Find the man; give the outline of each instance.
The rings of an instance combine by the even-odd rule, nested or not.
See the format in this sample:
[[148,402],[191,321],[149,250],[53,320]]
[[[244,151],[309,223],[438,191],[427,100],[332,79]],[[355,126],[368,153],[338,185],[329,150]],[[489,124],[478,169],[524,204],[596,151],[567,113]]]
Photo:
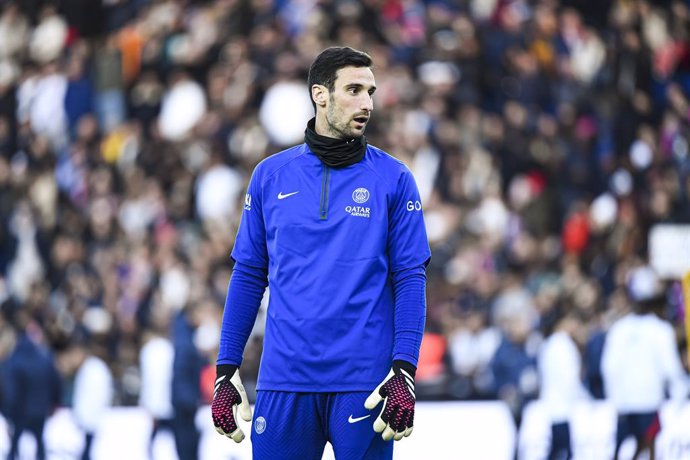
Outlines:
[[[335,47],[324,50],[310,66],[308,82],[316,115],[306,126],[305,143],[271,156],[259,164],[252,175],[232,256],[236,265],[228,288],[217,365],[217,376],[212,412],[216,429],[239,443],[245,437],[237,423],[236,412],[248,421],[252,417],[237,370],[266,285],[271,288],[252,435],[253,459],[320,459],[327,440],[331,443],[337,459],[392,459],[393,445],[389,440],[408,436],[412,431],[414,412],[414,378],[425,319],[425,269],[430,257],[418,190],[411,173],[401,162],[367,143],[363,134],[372,112],[375,81],[368,54],[346,47]],[[382,408],[372,411],[383,400]]]
[[174,434],[173,427],[173,417],[174,411],[172,403],[172,390],[174,351],[173,345],[166,335],[166,331],[169,327],[169,321],[167,315],[157,312],[152,317],[152,323],[150,329],[144,333],[144,342],[139,355],[139,361],[141,373],[141,387],[139,399],[139,405],[149,413],[152,423],[152,428],[149,440],[148,450],[149,458],[153,458],[153,445],[157,434],[163,430],[167,430]]
[[30,322],[23,330],[13,351],[9,356],[5,364],[3,388],[5,395],[5,408],[8,421],[11,426],[11,445],[7,459],[12,460],[20,457],[20,439],[23,432],[30,432],[36,440],[36,458],[41,460],[46,458],[45,442],[43,438],[45,422],[59,404],[61,388],[61,381],[52,355],[41,341],[42,334],[37,324]]
[[578,341],[582,335],[582,325],[580,320],[574,313],[565,313],[557,306],[551,317],[545,321],[545,326],[547,337],[540,347],[537,360],[540,388],[540,398],[551,424],[551,438],[549,452],[547,456],[548,460],[569,459],[573,458],[573,452],[571,438],[570,419],[577,403],[589,399],[586,390],[581,380],[581,362],[582,358],[577,345]]
[[67,357],[69,372],[75,372],[74,381],[72,407],[75,421],[84,432],[84,444],[81,457],[82,460],[89,460],[93,458],[92,453],[93,442],[101,427],[103,420],[112,406],[114,393],[114,383],[112,373],[106,362],[108,354],[103,343],[94,339],[83,339],[79,338],[67,351]]
[[604,344],[602,360],[602,371],[606,396],[610,399],[618,413],[615,458],[619,459],[619,451],[625,439],[632,435],[637,443],[633,458],[637,459],[645,450],[649,450],[649,459],[655,459],[654,441],[661,428],[658,413],[668,391],[674,401],[682,402],[687,395],[687,387],[672,325],[659,317],[665,306],[665,297],[655,273],[648,266],[633,269],[629,278],[628,289],[635,306],[634,311],[617,320],[610,329]]
[[176,316],[173,323],[173,360],[171,396],[172,397],[173,415],[172,423],[177,453],[180,460],[197,460],[201,434],[196,425],[195,420],[196,413],[202,401],[200,381],[202,371],[204,364],[204,357],[194,343],[195,333],[204,315],[202,303],[198,302],[193,302],[183,308]]

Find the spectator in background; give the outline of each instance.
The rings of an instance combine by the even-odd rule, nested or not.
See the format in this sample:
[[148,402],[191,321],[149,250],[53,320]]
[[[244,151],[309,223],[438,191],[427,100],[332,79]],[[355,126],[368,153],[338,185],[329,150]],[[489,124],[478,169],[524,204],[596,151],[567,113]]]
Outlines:
[[205,363],[205,357],[197,348],[194,341],[196,329],[200,326],[206,314],[203,303],[192,302],[181,310],[175,317],[173,325],[173,336],[174,352],[172,386],[172,402],[174,411],[173,426],[177,451],[180,460],[197,460],[200,433],[196,426],[196,413],[202,401],[200,382],[202,369]]
[[220,325],[222,321],[222,316],[217,308],[217,301],[211,297],[205,297],[200,308],[202,312],[201,319],[195,329],[194,336],[194,343],[197,350],[202,356],[203,361],[202,370],[200,376],[200,385],[201,405],[208,405],[212,403],[215,383],[215,367],[213,364],[218,354],[218,347],[220,336]]
[[199,123],[207,109],[206,97],[203,88],[186,73],[181,71],[172,72],[170,77],[169,90],[164,94],[161,105],[158,128],[163,138],[172,141],[183,141],[191,134],[194,127]]
[[71,56],[66,66],[66,75],[68,80],[65,95],[64,106],[69,128],[69,134],[72,139],[76,138],[78,123],[83,116],[94,113],[94,105],[93,86],[89,78],[83,57],[75,53],[75,55]]
[[28,200],[23,200],[16,203],[15,210],[8,224],[9,230],[6,236],[14,253],[8,262],[7,271],[7,281],[17,301],[21,303],[27,299],[35,286],[45,274],[44,263],[41,258],[39,248],[39,231],[36,218]]
[[114,387],[113,376],[105,360],[106,353],[102,344],[95,341],[86,341],[79,340],[73,342],[69,349],[63,352],[63,365],[66,373],[74,375],[74,379],[72,399],[72,409],[77,426],[84,432],[84,442],[81,460],[91,460],[92,445],[104,416],[113,404]]
[[27,18],[21,13],[17,3],[13,1],[5,2],[4,9],[0,18],[0,57],[5,58],[16,57],[22,54],[28,40],[31,31]]
[[218,223],[228,222],[231,216],[237,213],[238,199],[242,193],[244,184],[243,176],[235,169],[230,167],[223,162],[220,152],[214,149],[210,153],[210,157],[205,169],[199,174],[195,186],[196,209],[200,220],[205,221],[214,221]]
[[117,37],[111,34],[105,38],[104,42],[99,48],[94,57],[94,64],[95,108],[101,130],[105,133],[110,133],[126,119],[126,103],[123,88],[122,56],[117,44]]
[[493,390],[494,395],[507,403],[519,428],[522,417],[522,410],[528,402],[537,396],[538,385],[537,366],[536,358],[539,336],[533,329],[532,323],[534,319],[533,307],[531,297],[520,289],[508,288],[499,298],[494,306],[494,313],[504,334],[489,364],[489,369],[492,376]]
[[23,313],[18,313],[20,320],[25,325],[13,351],[4,364],[4,377],[3,386],[6,417],[11,427],[11,444],[8,460],[23,458],[19,451],[19,439],[25,431],[31,433],[37,442],[36,458],[42,460],[46,458],[46,451],[43,436],[45,422],[57,406],[60,399],[60,378],[52,355],[42,342],[42,332],[36,323],[28,321]]
[[5,380],[7,360],[15,348],[16,338],[13,328],[6,321],[4,312],[0,311],[0,415],[6,418],[7,416],[7,407],[9,403],[6,396],[6,384]]
[[458,305],[457,312],[448,324],[453,326],[449,335],[449,352],[453,375],[449,390],[453,397],[459,399],[469,399],[486,397],[489,390],[490,379],[489,364],[502,338],[501,332],[495,327],[488,327],[487,308],[471,290],[461,295]]
[[601,359],[606,337],[606,331],[599,329],[595,329],[590,334],[585,346],[584,355],[584,382],[587,389],[591,396],[596,399],[604,399],[605,396],[604,389],[603,377],[601,373]]
[[589,322],[589,334],[584,349],[584,383],[591,396],[596,399],[605,399],[604,380],[601,365],[604,347],[607,333],[613,323],[614,323],[623,316],[629,313],[629,297],[625,289],[619,288],[610,295],[606,309]]
[[152,427],[149,444],[149,458],[153,458],[153,443],[158,432],[163,429],[168,430],[174,435],[173,428],[172,384],[173,372],[174,348],[167,336],[170,321],[166,320],[167,315],[161,312],[152,314],[152,325],[149,331],[144,333],[144,344],[141,349],[139,357],[139,362],[141,377],[141,388],[139,396],[139,405],[148,412],[152,420]]
[[628,279],[630,297],[634,304],[633,311],[616,321],[608,332],[603,351],[602,366],[606,396],[613,404],[618,413],[615,459],[619,459],[620,447],[629,436],[634,436],[636,443],[635,460],[647,449],[651,460],[655,459],[654,440],[661,429],[658,412],[669,390],[672,401],[681,402],[687,397],[688,391],[673,329],[663,317],[663,312],[666,306],[666,299],[656,273],[649,267],[643,266],[632,270]]
[[547,338],[541,344],[537,360],[540,386],[539,396],[544,405],[551,424],[551,444],[547,460],[571,459],[573,455],[569,420],[577,403],[586,399],[587,395],[581,380],[581,362],[582,358],[578,349],[577,341],[582,341],[582,326],[579,319],[572,314],[564,314],[560,311],[555,311],[550,323],[547,327]]

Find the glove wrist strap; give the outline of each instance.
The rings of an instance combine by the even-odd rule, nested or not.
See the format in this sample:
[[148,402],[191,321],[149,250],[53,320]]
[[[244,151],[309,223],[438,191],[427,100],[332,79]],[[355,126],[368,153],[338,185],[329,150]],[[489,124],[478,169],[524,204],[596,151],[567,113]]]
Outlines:
[[222,376],[226,376],[229,378],[228,379],[232,377],[237,369],[238,369],[238,366],[229,364],[221,364],[216,366],[216,378],[218,378]]
[[402,360],[393,360],[392,367],[395,374],[400,374],[401,370],[405,370],[414,380],[416,372],[416,367],[412,364],[406,361]]

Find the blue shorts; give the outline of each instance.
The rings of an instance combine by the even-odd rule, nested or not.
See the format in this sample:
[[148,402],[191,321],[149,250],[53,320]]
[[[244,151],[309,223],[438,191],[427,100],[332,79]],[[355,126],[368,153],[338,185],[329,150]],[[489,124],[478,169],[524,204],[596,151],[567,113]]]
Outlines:
[[627,437],[632,435],[639,441],[649,444],[657,435],[660,431],[660,424],[658,412],[651,412],[647,413],[632,413],[619,415],[617,426],[617,445],[620,446]]
[[251,435],[253,460],[321,460],[327,441],[331,443],[337,460],[391,460],[393,455],[393,441],[384,441],[380,434],[373,431],[373,423],[381,409],[381,405],[370,411],[364,408],[364,402],[370,393],[364,392],[334,393],[296,393],[264,390],[257,392]]

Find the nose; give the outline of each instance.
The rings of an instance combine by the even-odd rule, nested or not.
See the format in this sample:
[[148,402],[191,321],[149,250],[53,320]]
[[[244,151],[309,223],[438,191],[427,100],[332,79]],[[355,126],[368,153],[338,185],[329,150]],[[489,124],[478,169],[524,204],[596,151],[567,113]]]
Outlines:
[[363,98],[361,104],[361,110],[368,112],[374,111],[373,110],[373,96],[367,93]]

